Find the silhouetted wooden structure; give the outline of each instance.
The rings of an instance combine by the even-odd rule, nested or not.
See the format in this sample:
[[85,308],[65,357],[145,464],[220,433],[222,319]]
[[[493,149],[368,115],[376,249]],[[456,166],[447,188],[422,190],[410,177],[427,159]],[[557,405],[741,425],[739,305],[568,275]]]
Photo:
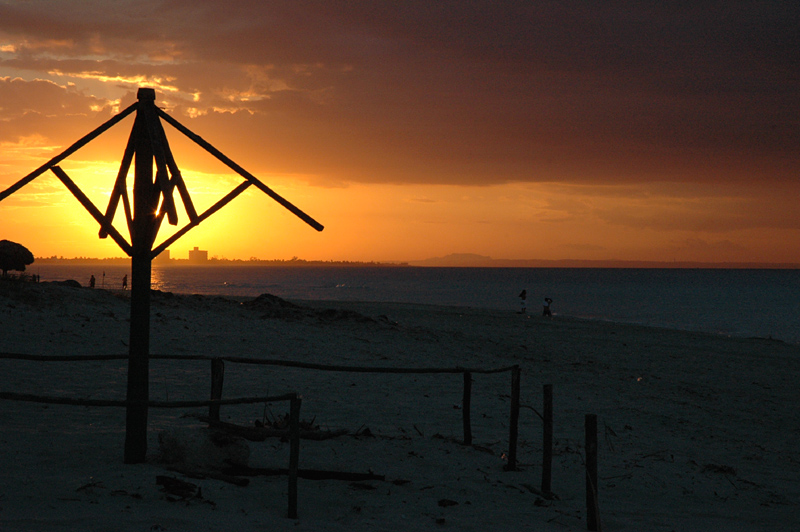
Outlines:
[[[139,88],[136,102],[1,193],[0,202],[48,170],[53,172],[100,225],[100,238],[111,237],[131,259],[131,306],[125,449],[124,458],[125,463],[137,463],[145,460],[147,449],[147,423],[149,392],[149,353],[151,261],[191,229],[219,210],[252,185],[261,190],[318,231],[324,227],[155,105],[155,90],[148,88]],[[136,116],[105,213],[100,211],[58,164],[135,111]],[[203,213],[197,213],[183,178],[170,149],[161,119],[167,122],[244,178],[243,182]],[[189,222],[156,247],[155,242],[164,216],[172,226],[178,223],[176,203],[172,195],[177,188]],[[121,200],[130,238],[129,242],[112,224]],[[133,199],[128,198],[127,178],[132,162],[134,166]]]

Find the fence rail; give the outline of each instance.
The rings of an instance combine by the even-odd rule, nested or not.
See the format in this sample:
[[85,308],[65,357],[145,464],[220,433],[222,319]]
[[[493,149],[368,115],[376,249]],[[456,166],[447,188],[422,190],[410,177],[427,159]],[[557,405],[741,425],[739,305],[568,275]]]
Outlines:
[[[505,366],[496,368],[471,368],[458,366],[445,368],[420,368],[373,366],[352,366],[311,363],[278,359],[268,359],[228,356],[194,355],[166,355],[152,354],[148,357],[152,360],[204,360],[209,361],[217,359],[234,363],[291,367],[329,371],[380,373],[414,373],[418,374],[431,373],[462,373],[467,372],[481,374],[490,374],[511,371],[518,365]],[[95,361],[126,360],[130,357],[126,354],[116,355],[112,354],[104,355],[35,355],[0,352],[0,359],[12,359],[47,362],[70,361]]]
[[[493,368],[442,367],[430,368],[409,368],[377,366],[352,366],[323,364],[273,359],[263,359],[229,356],[189,355],[164,355],[152,354],[150,360],[211,361],[211,399],[198,401],[162,401],[132,402],[124,400],[79,399],[4,392],[0,392],[0,399],[58,404],[105,407],[126,407],[134,404],[157,408],[209,407],[209,419],[219,420],[219,408],[223,405],[247,404],[289,400],[291,404],[290,416],[291,422],[289,509],[289,517],[296,518],[297,494],[297,466],[299,450],[299,418],[300,396],[295,394],[267,397],[258,397],[231,399],[221,399],[225,361],[232,363],[289,367],[322,371],[364,373],[419,374],[463,374],[463,389],[462,416],[465,445],[471,445],[473,438],[471,427],[471,395],[473,374],[493,374],[505,372],[511,372],[511,397],[507,461],[504,470],[517,470],[517,446],[520,403],[520,366],[516,365]],[[129,359],[128,355],[35,355],[0,352],[0,359],[10,359],[43,362],[104,361]]]
[[0,392],[0,399],[27,402],[33,402],[49,404],[61,404],[79,406],[104,407],[126,407],[130,405],[145,406],[156,408],[176,408],[209,407],[217,405],[231,405],[260,403],[284,401],[290,401],[299,394],[285,394],[277,396],[254,397],[231,399],[184,401],[136,401],[118,400],[86,399],[56,396],[46,396],[8,392]]

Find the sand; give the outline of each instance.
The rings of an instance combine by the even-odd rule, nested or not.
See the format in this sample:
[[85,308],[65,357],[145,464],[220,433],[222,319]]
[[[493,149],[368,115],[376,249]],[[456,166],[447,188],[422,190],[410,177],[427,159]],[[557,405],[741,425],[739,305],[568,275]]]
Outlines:
[[[303,395],[301,418],[322,430],[346,429],[350,434],[322,441],[302,440],[299,467],[384,475],[385,481],[299,480],[299,519],[287,519],[287,477],[253,477],[245,488],[212,478],[189,478],[160,463],[159,433],[204,437],[203,409],[151,409],[147,464],[123,465],[124,409],[1,401],[0,415],[0,530],[4,531],[407,530],[586,530],[583,416],[596,413],[599,420],[599,499],[601,526],[604,531],[794,531],[800,527],[800,387],[800,347],[763,339],[745,339],[576,319],[557,315],[551,318],[491,310],[364,302],[294,302],[303,308],[287,310],[212,297],[154,295],[152,310],[151,353],[221,355],[364,366],[493,368],[519,363],[523,371],[517,471],[504,471],[508,441],[510,374],[474,375],[472,415],[475,446],[461,445],[461,375],[395,375],[343,373],[227,363],[224,397],[239,397],[297,392]],[[111,292],[43,284],[0,288],[0,352],[50,355],[127,354],[129,300]],[[99,399],[125,398],[126,362],[34,362],[0,359],[2,392]],[[151,400],[207,399],[210,387],[209,362],[151,361]],[[554,385],[555,449],[551,499],[540,497],[542,448],[541,402],[543,384]],[[289,444],[277,438],[247,443],[252,467],[286,467]],[[286,413],[286,403],[222,407],[224,421],[252,426],[255,420],[272,420]],[[165,492],[156,480],[163,475],[191,482],[200,489],[199,496],[180,498]]]

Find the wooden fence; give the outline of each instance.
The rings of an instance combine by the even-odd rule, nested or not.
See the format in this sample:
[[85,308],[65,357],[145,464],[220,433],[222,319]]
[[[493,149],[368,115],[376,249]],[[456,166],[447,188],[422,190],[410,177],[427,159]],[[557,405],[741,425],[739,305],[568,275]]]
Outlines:
[[[222,399],[225,361],[243,364],[280,366],[325,371],[367,373],[416,374],[463,374],[462,419],[465,445],[471,445],[473,439],[471,425],[471,395],[473,374],[511,373],[511,400],[509,430],[509,446],[505,471],[517,470],[517,447],[520,404],[520,367],[516,365],[489,369],[457,367],[451,368],[402,368],[331,365],[282,360],[249,358],[228,356],[224,357],[215,357],[204,355],[149,355],[152,360],[211,360],[211,396],[210,400],[184,401],[160,401],[132,402],[124,400],[107,400],[44,396],[0,391],[0,399],[43,403],[101,407],[126,407],[133,404],[157,408],[177,408],[208,407],[210,420],[219,420],[220,407],[224,405],[250,404],[283,401],[290,401],[290,451],[289,466],[288,517],[297,518],[297,483],[299,464],[299,411],[302,398],[296,393],[267,397],[255,397],[231,399]],[[34,355],[14,353],[0,353],[0,359],[11,359],[44,362],[128,360],[128,355]]]
[[[212,399],[221,399],[225,361],[244,364],[267,365],[300,368],[323,371],[363,373],[418,374],[463,374],[462,414],[463,440],[464,445],[471,445],[473,438],[471,426],[471,394],[473,374],[489,374],[505,372],[511,372],[511,406],[509,428],[509,446],[506,470],[517,470],[517,451],[520,398],[520,369],[518,365],[487,369],[457,367],[453,368],[418,368],[374,367],[334,365],[267,359],[257,359],[237,357],[201,357],[212,361]],[[219,421],[219,408],[215,405],[209,412],[209,418]],[[185,358],[182,356],[175,356],[174,358]],[[163,358],[173,358],[172,355]]]
[[[41,403],[96,407],[126,407],[130,405],[145,406],[149,408],[183,408],[206,407],[219,409],[220,405],[235,405],[286,401],[290,401],[289,431],[290,453],[288,471],[288,518],[297,518],[297,489],[299,466],[300,416],[301,396],[295,392],[281,395],[238,398],[183,401],[157,401],[135,402],[124,400],[82,399],[76,398],[47,396],[0,391],[0,400],[9,400]],[[42,356],[6,353],[0,353],[0,359],[12,359],[38,361],[76,361],[99,360],[123,360],[129,357],[121,355],[104,355]]]

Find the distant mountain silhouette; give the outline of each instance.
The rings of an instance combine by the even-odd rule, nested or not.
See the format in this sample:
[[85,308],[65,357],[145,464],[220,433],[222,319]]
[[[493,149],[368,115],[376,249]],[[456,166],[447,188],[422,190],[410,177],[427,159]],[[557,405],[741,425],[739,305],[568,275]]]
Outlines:
[[417,266],[446,267],[486,267],[495,266],[495,260],[488,256],[484,256],[476,254],[466,253],[457,253],[441,257],[430,258],[418,261],[413,261],[409,262],[410,265]]
[[767,269],[771,268],[786,269],[800,269],[800,264],[794,263],[721,262],[659,261],[592,260],[565,259],[561,260],[520,259],[494,259],[488,256],[469,253],[457,253],[407,263],[411,266],[436,267],[501,267],[542,268],[740,268]]

